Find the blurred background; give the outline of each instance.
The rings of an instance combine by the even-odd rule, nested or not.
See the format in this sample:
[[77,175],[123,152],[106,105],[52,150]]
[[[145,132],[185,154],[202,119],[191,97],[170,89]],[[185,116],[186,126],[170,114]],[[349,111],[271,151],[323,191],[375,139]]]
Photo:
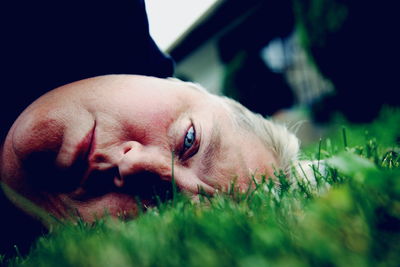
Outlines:
[[393,1],[305,0],[248,0],[244,1],[232,0],[146,0],[150,26],[150,33],[162,50],[171,55],[176,63],[175,76],[181,79],[199,83],[215,94],[227,95],[237,100],[253,111],[283,122],[294,128],[301,122],[298,132],[304,146],[319,139],[328,125],[338,114],[353,123],[363,123],[373,121],[383,106],[399,106],[400,99],[397,95],[399,88],[397,81],[398,62],[397,12]]

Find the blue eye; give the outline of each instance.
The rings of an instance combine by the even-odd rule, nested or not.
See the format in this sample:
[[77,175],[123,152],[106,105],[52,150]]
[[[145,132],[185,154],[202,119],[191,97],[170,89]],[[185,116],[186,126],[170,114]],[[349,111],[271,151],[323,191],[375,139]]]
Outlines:
[[185,151],[191,148],[193,145],[195,141],[196,136],[195,131],[193,126],[191,126],[187,132],[184,140],[184,144],[183,147],[184,151]]

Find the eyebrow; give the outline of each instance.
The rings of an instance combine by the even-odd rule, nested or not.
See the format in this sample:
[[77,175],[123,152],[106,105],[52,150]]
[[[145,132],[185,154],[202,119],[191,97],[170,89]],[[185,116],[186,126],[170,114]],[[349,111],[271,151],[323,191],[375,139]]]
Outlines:
[[213,120],[213,124],[209,141],[203,153],[200,166],[201,166],[201,173],[207,176],[208,176],[213,172],[215,160],[218,159],[220,153],[221,141],[221,134],[220,129],[217,124],[215,120]]

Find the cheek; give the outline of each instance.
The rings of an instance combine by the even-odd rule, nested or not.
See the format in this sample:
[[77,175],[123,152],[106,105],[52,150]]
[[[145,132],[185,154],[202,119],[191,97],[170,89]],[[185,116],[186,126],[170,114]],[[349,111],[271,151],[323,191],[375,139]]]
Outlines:
[[248,185],[250,182],[254,184],[253,177],[257,182],[261,182],[264,177],[266,180],[275,178],[274,171],[276,169],[279,167],[274,157],[270,151],[258,150],[260,151],[254,150],[254,152],[246,159],[248,167],[248,174],[247,179],[243,178],[241,185]]
[[211,183],[213,184],[214,188],[224,191],[227,191],[233,185],[240,187],[244,185],[247,186],[249,181],[250,181],[248,173],[249,173],[247,167],[246,163],[243,157],[239,154],[232,153],[230,156],[227,156],[224,161],[220,163],[216,169],[215,173],[214,178]]
[[12,143],[11,138],[7,137],[2,152],[1,158],[2,163],[1,168],[1,175],[0,180],[9,186],[18,193],[24,195],[31,190],[30,189],[26,182],[25,172],[21,160],[21,156],[16,153]]
[[23,158],[31,153],[35,151],[42,151],[47,150],[56,151],[60,146],[62,142],[63,134],[65,127],[60,121],[64,120],[47,116],[38,117],[40,116],[31,115],[33,116],[24,116],[16,122],[15,126],[12,130],[10,137],[7,141],[12,143],[13,148],[20,158]]
[[126,135],[125,138],[132,139],[146,143],[153,141],[153,139],[157,137],[166,135],[169,127],[176,117],[179,111],[175,110],[165,105],[161,107],[146,107],[146,109],[138,107],[132,109],[127,109],[125,113],[120,116],[121,120],[120,122],[123,127],[123,131]]
[[231,187],[232,183],[240,190],[243,191],[247,190],[249,186],[254,186],[253,177],[256,181],[260,181],[264,175],[266,178],[273,177],[274,171],[274,167],[276,167],[276,163],[270,152],[262,150],[252,149],[253,150],[242,153],[238,151],[230,153],[231,156],[226,158],[225,164],[219,166],[219,172],[217,177],[219,177],[216,182],[219,187],[227,190]]

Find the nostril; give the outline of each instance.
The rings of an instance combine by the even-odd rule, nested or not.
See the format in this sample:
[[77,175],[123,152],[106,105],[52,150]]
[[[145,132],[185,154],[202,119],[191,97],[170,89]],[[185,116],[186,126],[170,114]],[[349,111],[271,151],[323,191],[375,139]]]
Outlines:
[[123,151],[124,154],[128,153],[132,148],[133,147],[125,147]]
[[107,161],[107,159],[104,155],[100,154],[95,154],[92,159],[93,162],[96,163],[102,163]]

